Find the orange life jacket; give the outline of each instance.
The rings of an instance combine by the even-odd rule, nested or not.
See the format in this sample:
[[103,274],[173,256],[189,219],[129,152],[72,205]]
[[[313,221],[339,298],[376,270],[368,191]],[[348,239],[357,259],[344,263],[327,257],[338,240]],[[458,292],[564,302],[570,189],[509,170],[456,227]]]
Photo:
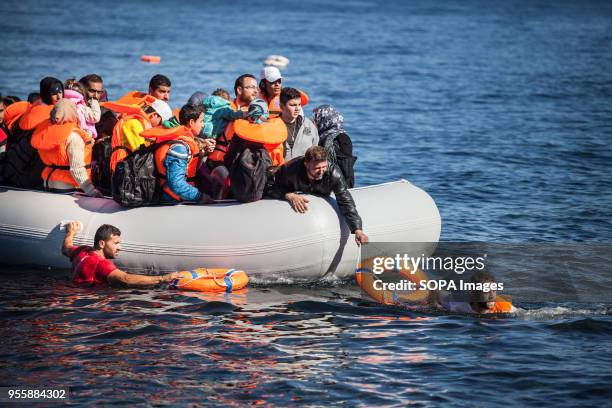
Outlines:
[[167,155],[168,151],[172,146],[173,142],[183,142],[188,146],[191,157],[188,162],[186,172],[186,178],[188,183],[195,186],[197,171],[200,163],[199,158],[200,149],[196,142],[190,129],[184,126],[177,126],[179,127],[169,129],[161,128],[155,128],[147,130],[141,133],[143,137],[156,139],[156,143],[162,144],[155,150],[155,163],[158,173],[161,177],[158,180],[163,191],[178,202],[182,199],[177,195],[167,186],[166,173],[166,169],[164,165],[164,161]]
[[114,102],[125,105],[139,105],[147,98],[148,94],[138,91],[130,91],[124,95]]
[[234,128],[234,124],[232,120],[226,127],[223,134],[217,137],[216,142],[215,149],[208,156],[208,161],[218,162],[223,165],[224,158],[229,148],[232,139],[235,133]]
[[39,125],[49,119],[51,111],[54,107],[51,105],[40,104],[38,105],[31,105],[23,114],[19,120],[19,125],[22,130],[30,130],[34,129]]
[[242,106],[238,107],[238,101],[239,100],[235,99],[234,100],[230,102],[230,107],[235,111],[248,109],[248,105],[246,106]]
[[85,168],[90,178],[90,168],[93,144],[93,138],[87,133],[81,130],[76,123],[72,122],[64,124],[56,124],[48,121],[38,126],[33,135],[31,141],[32,146],[37,149],[42,161],[46,166],[41,175],[47,187],[50,181],[60,181],[73,185],[76,189],[80,185],[75,181],[70,172],[70,164],[67,152],[67,144],[69,136],[73,131],[80,135],[85,144],[84,157]]
[[504,297],[502,296],[497,296],[494,307],[488,310],[488,313],[510,313],[512,310],[512,302]]
[[112,151],[110,161],[111,172],[114,172],[116,165],[126,157],[131,151],[128,147],[122,145],[123,127],[128,120],[135,119],[139,120],[145,130],[151,127],[148,116],[143,110],[146,106],[150,106],[156,99],[155,97],[138,91],[130,91],[116,101],[102,102],[102,106],[119,114],[119,121],[114,125],[111,141]]
[[235,133],[241,138],[245,140],[263,144],[264,148],[268,151],[272,160],[273,166],[278,166],[284,164],[284,148],[283,143],[287,138],[287,128],[284,122],[279,118],[273,118],[261,124],[255,124],[243,119],[234,120],[234,125]]
[[20,118],[30,107],[30,103],[26,101],[20,101],[12,104],[8,106],[5,110],[3,121],[7,129],[11,130],[13,126]]

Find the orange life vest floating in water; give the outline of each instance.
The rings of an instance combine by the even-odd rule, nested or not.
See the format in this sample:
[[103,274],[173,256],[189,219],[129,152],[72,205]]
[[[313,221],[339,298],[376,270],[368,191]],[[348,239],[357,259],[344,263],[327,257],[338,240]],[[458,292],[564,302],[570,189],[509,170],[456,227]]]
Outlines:
[[143,55],[140,57],[141,61],[146,62],[153,64],[159,64],[161,60],[160,56],[148,55]]
[[243,270],[214,268],[197,268],[190,271],[180,271],[181,278],[175,280],[170,284],[170,288],[188,291],[209,292],[230,292],[242,289],[247,285],[249,280],[247,275]]
[[[413,303],[425,301],[429,294],[429,290],[422,290],[418,289],[420,280],[428,280],[427,276],[423,271],[419,269],[414,273],[410,270],[402,269],[386,270],[379,274],[373,273],[373,258],[369,258],[361,262],[356,271],[356,280],[360,288],[368,295],[375,300],[382,304],[393,305],[403,303]],[[412,282],[414,286],[415,290],[409,290],[403,282]],[[397,286],[392,289],[387,286],[383,287],[382,283],[392,283]]]

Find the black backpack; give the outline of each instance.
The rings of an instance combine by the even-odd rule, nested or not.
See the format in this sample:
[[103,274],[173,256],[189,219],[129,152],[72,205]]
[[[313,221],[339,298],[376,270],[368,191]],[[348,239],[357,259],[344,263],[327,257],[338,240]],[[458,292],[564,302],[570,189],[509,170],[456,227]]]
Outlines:
[[3,182],[12,186],[28,189],[43,189],[43,182],[41,175],[45,167],[36,149],[32,147],[31,140],[34,130],[23,130],[16,124],[13,129],[7,140],[8,142],[3,165]]
[[155,151],[161,144],[154,144],[150,146],[141,145],[139,149],[131,153],[122,161],[118,163],[112,177],[112,198],[123,207],[137,207],[158,204],[161,196],[161,189],[157,180],[159,176],[155,164]]
[[260,200],[263,196],[267,181],[267,171],[272,165],[272,161],[267,151],[261,145],[255,144],[247,144],[234,160],[230,169],[230,190],[234,198],[241,202],[252,202]]
[[112,149],[111,144],[111,136],[105,136],[105,137],[97,139],[92,149],[91,172],[91,180],[95,187],[105,195],[111,195],[111,182],[112,174],[110,168],[110,161]]
[[98,136],[92,150],[91,173],[91,178],[94,185],[99,190],[105,195],[111,195],[111,182],[112,174],[110,168],[110,161],[112,152],[112,148],[111,144],[113,129],[117,122],[116,115],[112,111],[102,108],[102,113],[100,121],[95,124]]

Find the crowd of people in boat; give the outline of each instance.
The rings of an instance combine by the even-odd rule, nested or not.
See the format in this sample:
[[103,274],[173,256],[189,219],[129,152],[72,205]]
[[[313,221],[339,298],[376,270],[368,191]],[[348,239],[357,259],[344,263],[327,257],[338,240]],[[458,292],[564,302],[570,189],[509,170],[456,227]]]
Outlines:
[[309,201],[302,193],[326,196],[333,192],[339,208],[358,244],[368,243],[368,238],[362,229],[362,222],[348,189],[354,186],[354,162],[351,139],[343,128],[343,116],[331,105],[316,106],[309,119],[302,108],[310,101],[305,91],[285,86],[279,68],[268,66],[262,70],[259,81],[253,74],[242,74],[234,82],[234,99],[225,89],[217,88],[210,94],[196,91],[179,110],[169,106],[172,84],[168,77],[157,74],[150,79],[147,92],[131,91],[115,100],[108,101],[102,77],[92,74],[63,81],[52,77],[42,78],[38,92],[31,92],[24,101],[14,96],[0,98],[0,183],[4,185],[62,193],[80,192],[93,197],[111,196],[120,204],[128,207],[186,202],[209,204],[221,199],[233,198],[243,202],[252,202],[266,197],[286,200],[297,213],[308,211]]

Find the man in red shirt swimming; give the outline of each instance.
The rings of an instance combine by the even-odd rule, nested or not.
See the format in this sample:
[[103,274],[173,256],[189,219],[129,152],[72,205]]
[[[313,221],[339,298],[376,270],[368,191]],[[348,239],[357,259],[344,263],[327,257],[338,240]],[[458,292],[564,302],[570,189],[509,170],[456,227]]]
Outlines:
[[153,276],[130,274],[118,269],[111,260],[115,258],[121,249],[121,233],[119,229],[111,225],[105,224],[99,227],[95,235],[93,248],[89,246],[73,246],[73,238],[80,228],[80,222],[72,221],[66,225],[66,234],[63,242],[62,253],[72,261],[72,281],[77,284],[93,286],[107,284],[112,286],[147,287],[169,282],[180,277],[177,272],[159,276]]

